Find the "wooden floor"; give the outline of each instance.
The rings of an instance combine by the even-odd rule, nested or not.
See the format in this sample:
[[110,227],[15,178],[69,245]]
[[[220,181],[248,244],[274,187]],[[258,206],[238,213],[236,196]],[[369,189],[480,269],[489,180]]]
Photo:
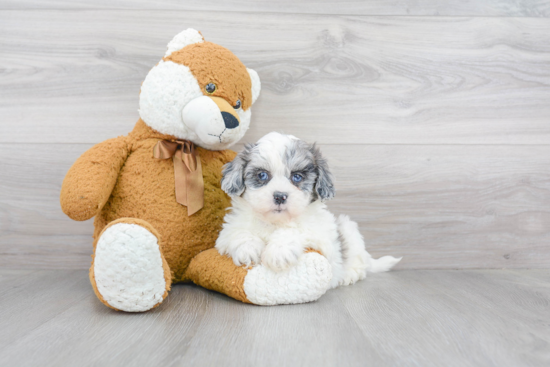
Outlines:
[[39,270],[0,270],[0,366],[255,366],[550,366],[550,270],[428,270],[398,271],[374,275],[355,285],[330,291],[317,302],[303,305],[264,307],[243,304],[219,294],[186,284],[174,286],[172,293],[160,307],[144,314],[128,314],[111,310],[99,303],[93,293],[84,270]]

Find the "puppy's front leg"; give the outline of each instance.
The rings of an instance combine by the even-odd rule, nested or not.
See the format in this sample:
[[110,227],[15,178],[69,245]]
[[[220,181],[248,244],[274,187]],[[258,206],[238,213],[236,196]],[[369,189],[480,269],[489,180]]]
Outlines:
[[266,247],[261,256],[262,264],[270,268],[275,271],[282,271],[297,263],[298,259],[305,251],[304,240],[303,242],[299,231],[295,229],[285,229],[287,228],[274,231]]
[[224,229],[221,232],[216,242],[216,248],[220,254],[229,256],[232,258],[235,265],[239,266],[243,265],[247,266],[260,263],[260,256],[263,250],[266,246],[264,241],[261,238],[246,230],[228,230]]

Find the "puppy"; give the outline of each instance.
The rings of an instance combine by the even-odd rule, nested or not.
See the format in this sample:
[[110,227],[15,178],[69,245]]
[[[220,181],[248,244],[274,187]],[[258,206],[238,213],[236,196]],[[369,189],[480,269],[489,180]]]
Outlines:
[[331,265],[333,277],[331,283],[331,288],[341,285],[348,285],[365,278],[367,273],[387,271],[402,259],[388,256],[375,260],[368,253],[356,222],[351,221],[347,215],[341,215],[337,218],[329,212],[324,202],[334,197],[335,191],[327,163],[316,146],[308,144],[293,136],[273,132],[266,135],[255,144],[246,146],[233,161],[224,166],[221,187],[232,199],[232,209],[225,217],[225,222],[216,243],[217,250],[222,254],[229,255],[237,266],[261,264],[277,272],[282,271],[294,265],[307,248],[317,250],[325,256]]

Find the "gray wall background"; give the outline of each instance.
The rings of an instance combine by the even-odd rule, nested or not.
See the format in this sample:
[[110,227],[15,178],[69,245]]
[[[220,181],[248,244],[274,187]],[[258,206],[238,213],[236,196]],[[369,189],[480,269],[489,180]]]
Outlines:
[[61,1],[0,0],[0,266],[21,268],[87,268],[90,264],[92,221],[74,223],[60,211],[58,196],[64,174],[81,153],[100,141],[130,132],[137,120],[139,86],[149,70],[159,61],[173,35],[188,27],[201,30],[206,39],[231,49],[247,66],[257,70],[262,80],[262,95],[254,107],[252,127],[242,142],[253,142],[268,131],[277,130],[319,143],[336,176],[337,198],[328,205],[334,213],[348,213],[359,223],[369,250],[375,257],[390,254],[404,257],[400,269],[473,268],[544,268],[550,265],[550,3],[546,1],[462,1],[458,0],[388,1],[186,1]]

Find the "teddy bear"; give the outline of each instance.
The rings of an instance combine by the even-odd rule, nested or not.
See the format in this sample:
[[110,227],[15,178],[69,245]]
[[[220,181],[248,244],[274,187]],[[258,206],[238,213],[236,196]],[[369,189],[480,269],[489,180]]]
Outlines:
[[332,271],[325,257],[315,252],[304,253],[297,265],[283,273],[276,273],[259,264],[253,267],[236,266],[230,258],[223,256],[214,248],[230,199],[220,188],[222,167],[233,159],[236,153],[228,149],[242,138],[250,125],[251,107],[259,97],[261,86],[258,74],[244,65],[230,50],[205,40],[201,33],[193,29],[186,29],[172,39],[162,60],[150,70],[142,84],[139,97],[139,118],[133,130],[127,135],[104,141],[85,152],[68,171],[62,185],[60,199],[62,209],[72,220],[83,221],[95,216],[94,225],[92,262],[89,274],[92,287],[98,299],[112,309],[130,312],[143,312],[159,306],[168,295],[172,285],[179,282],[191,282],[208,289],[220,292],[242,302],[264,305],[308,302],[318,299],[328,288]]

